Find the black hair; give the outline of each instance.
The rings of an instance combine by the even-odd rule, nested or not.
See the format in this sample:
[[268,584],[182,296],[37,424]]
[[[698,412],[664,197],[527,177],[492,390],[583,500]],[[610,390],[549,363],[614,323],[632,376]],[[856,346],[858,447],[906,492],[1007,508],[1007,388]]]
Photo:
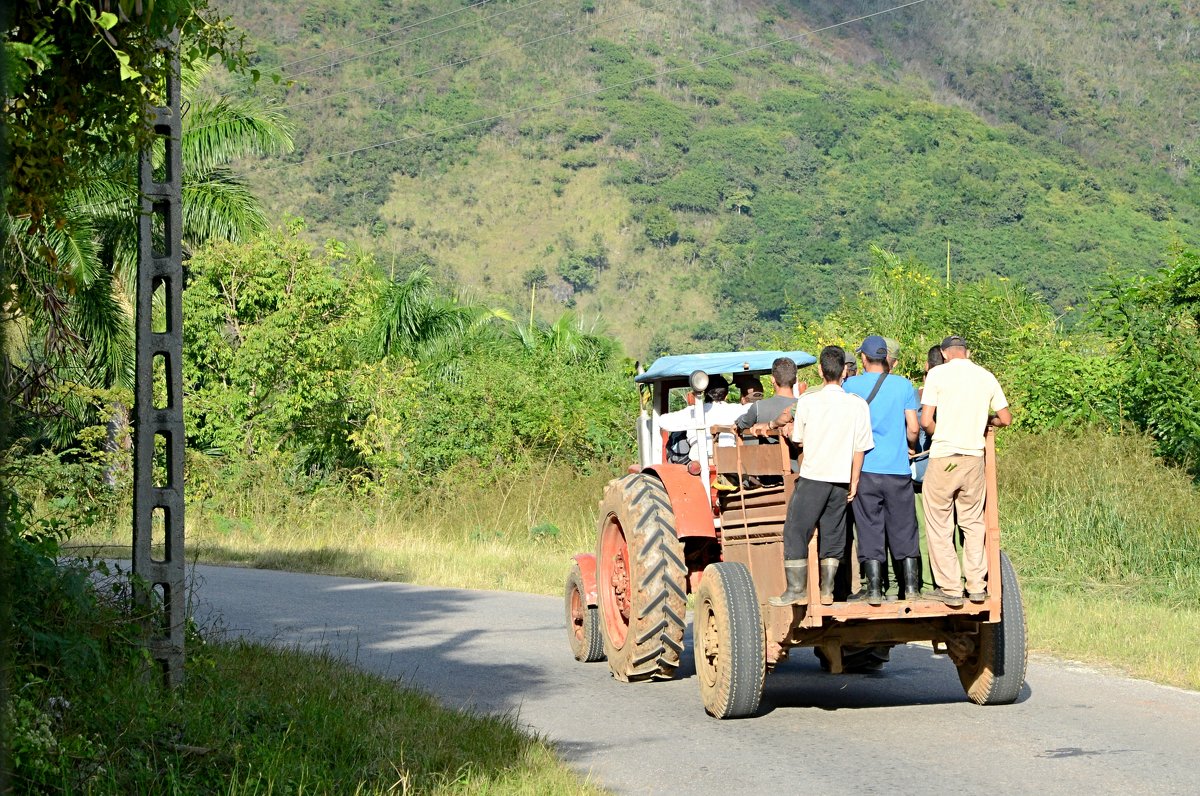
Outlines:
[[863,357],[869,364],[881,366],[885,373],[891,373],[891,367],[889,358],[885,355],[885,357],[877,359],[869,356],[863,352]]
[[779,357],[773,361],[771,374],[776,383],[781,387],[790,387],[795,385],[797,380],[797,365],[793,360],[787,357]]
[[945,358],[940,346],[938,345],[933,345],[929,350],[927,354],[927,363],[930,368],[945,364]]
[[721,374],[715,374],[710,377],[709,384],[705,391],[705,396],[714,402],[719,402],[724,400],[728,393],[728,382]]
[[826,346],[821,352],[819,359],[821,374],[826,382],[839,380],[845,367],[845,353],[842,348],[835,346]]

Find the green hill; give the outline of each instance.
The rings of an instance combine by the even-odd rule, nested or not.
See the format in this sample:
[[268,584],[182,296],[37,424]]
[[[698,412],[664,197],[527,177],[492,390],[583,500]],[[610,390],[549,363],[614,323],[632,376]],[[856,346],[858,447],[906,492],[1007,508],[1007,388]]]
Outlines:
[[552,315],[569,306],[601,319],[635,353],[742,345],[771,334],[790,310],[818,316],[858,286],[872,243],[940,265],[949,251],[955,274],[999,274],[1028,285],[1062,308],[1077,302],[1112,269],[1131,273],[1156,265],[1173,234],[1197,242],[1194,113],[1200,91],[1191,33],[1197,13],[1190,3],[1042,2],[961,4],[938,0],[804,38],[804,31],[888,8],[886,3],[765,4],[592,0],[401,4],[340,0],[305,9],[285,3],[224,0],[219,5],[249,32],[264,70],[282,70],[290,85],[213,83],[215,90],[258,93],[281,103],[298,128],[296,152],[285,163],[253,166],[255,184],[276,212],[303,215],[317,237],[349,237],[403,268],[415,260],[434,262],[442,280],[489,299],[527,310],[533,284],[539,311]]

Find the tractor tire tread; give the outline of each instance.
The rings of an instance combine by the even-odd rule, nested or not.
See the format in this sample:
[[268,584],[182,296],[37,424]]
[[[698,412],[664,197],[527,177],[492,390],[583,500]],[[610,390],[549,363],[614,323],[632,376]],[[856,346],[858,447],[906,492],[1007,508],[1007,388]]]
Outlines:
[[[577,661],[589,663],[604,660],[603,640],[601,636],[599,611],[596,606],[587,607],[583,586],[583,581],[578,564],[573,564],[568,574],[565,586],[566,621],[569,634],[569,642],[574,656]],[[584,608],[582,638],[576,638],[573,631],[573,618],[571,614],[572,590],[577,590]]]
[[[613,674],[617,679],[631,682],[673,676],[679,664],[685,627],[687,567],[684,561],[682,544],[676,534],[673,512],[665,487],[653,474],[630,474],[609,484],[602,506],[619,513],[628,548],[631,581],[636,588],[627,635],[621,648],[616,647],[606,633],[602,633],[605,651]],[[607,519],[602,511],[601,528]]]

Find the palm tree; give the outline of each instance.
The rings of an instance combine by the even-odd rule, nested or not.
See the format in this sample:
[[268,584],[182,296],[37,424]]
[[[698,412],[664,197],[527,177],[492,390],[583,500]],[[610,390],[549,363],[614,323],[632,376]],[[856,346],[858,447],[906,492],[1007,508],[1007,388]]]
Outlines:
[[487,307],[440,293],[425,266],[419,266],[402,279],[390,282],[381,291],[372,315],[372,325],[365,342],[366,354],[377,359],[395,355],[413,361],[426,373],[452,382],[460,377],[459,363],[462,357],[478,345],[494,338],[494,324],[496,320],[511,321],[511,315],[500,309]]
[[572,364],[594,368],[604,366],[618,351],[617,343],[603,334],[603,329],[598,319],[586,328],[584,321],[567,309],[552,323],[535,322],[528,324],[513,324],[511,334],[526,350],[534,353],[551,354],[562,357]]
[[[64,381],[100,388],[133,386],[133,294],[136,284],[138,211],[137,153],[131,151],[125,159],[100,165],[94,177],[66,202],[71,209],[59,227],[32,229],[27,219],[4,217],[1,231],[8,259],[24,269],[16,283],[23,289],[5,307],[4,323],[22,328],[27,349],[12,356],[22,388],[32,391],[42,377],[51,372]],[[191,98],[181,134],[182,184],[182,228],[185,248],[213,239],[245,240],[267,229],[267,217],[243,178],[228,165],[238,158],[286,153],[292,146],[291,131],[281,114],[250,100]],[[200,73],[192,73],[185,82],[185,90],[195,90]],[[114,407],[124,417],[126,407]]]

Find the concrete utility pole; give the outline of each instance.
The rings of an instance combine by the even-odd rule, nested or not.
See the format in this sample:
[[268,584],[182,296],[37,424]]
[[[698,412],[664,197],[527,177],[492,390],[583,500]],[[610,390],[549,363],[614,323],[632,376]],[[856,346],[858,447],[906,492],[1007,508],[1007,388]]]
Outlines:
[[[140,201],[136,303],[136,387],[134,409],[133,575],[135,600],[143,614],[147,644],[169,687],[183,682],[185,602],[184,585],[184,437],[182,405],[182,348],[181,141],[180,69],[177,32],[161,44],[162,57],[169,60],[165,107],[147,106],[147,122],[155,136],[141,153],[139,164]],[[159,289],[165,310],[165,328],[158,332],[153,326],[155,294]],[[155,403],[155,383],[166,400],[160,406]],[[158,147],[163,160],[156,166]],[[156,455],[162,466],[155,472]]]

